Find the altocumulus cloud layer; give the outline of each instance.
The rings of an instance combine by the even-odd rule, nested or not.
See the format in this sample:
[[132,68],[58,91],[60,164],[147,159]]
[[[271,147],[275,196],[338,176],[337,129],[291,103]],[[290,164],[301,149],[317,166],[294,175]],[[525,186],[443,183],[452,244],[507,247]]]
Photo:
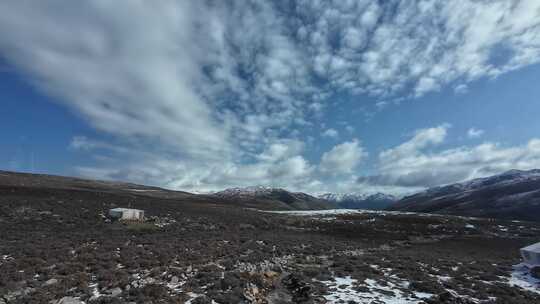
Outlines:
[[[232,186],[267,184],[315,192],[372,189],[400,192],[499,172],[506,169],[540,167],[540,141],[534,139],[520,147],[503,147],[493,142],[471,147],[460,147],[432,153],[429,149],[444,142],[450,126],[444,124],[417,131],[407,141],[376,155],[368,155],[360,138],[340,142],[338,131],[329,128],[320,136],[337,139],[335,147],[321,153],[319,161],[305,158],[306,144],[314,140],[302,132],[324,117],[326,109],[340,106],[334,95],[371,96],[375,100],[399,100],[417,97],[450,86],[458,93],[466,92],[470,82],[483,78],[491,78],[540,61],[540,1],[311,1],[166,1],[95,1],[83,2],[63,1],[5,1],[0,4],[0,51],[3,57],[25,75],[43,92],[56,98],[112,139],[108,141],[81,136],[73,139],[70,148],[86,151],[100,157],[101,166],[77,168],[81,174],[104,178],[118,178],[189,190],[209,190]],[[362,174],[362,166],[368,156],[376,161],[376,173]],[[482,137],[482,130],[470,129],[469,137]]]

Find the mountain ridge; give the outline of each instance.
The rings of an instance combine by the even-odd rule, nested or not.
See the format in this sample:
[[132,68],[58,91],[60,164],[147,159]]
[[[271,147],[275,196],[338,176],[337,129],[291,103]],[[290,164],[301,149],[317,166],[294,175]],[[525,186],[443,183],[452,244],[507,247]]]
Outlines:
[[326,193],[318,196],[318,197],[329,201],[335,204],[338,208],[353,209],[361,209],[378,210],[382,210],[390,206],[398,200],[396,196],[379,192],[377,193],[356,193]]
[[403,198],[387,209],[390,210],[434,213],[507,219],[516,219],[540,221],[540,169],[534,169],[525,171],[514,169],[495,175],[443,186],[434,187],[426,190]]
[[261,186],[251,186],[247,187],[239,187],[229,188],[211,194],[211,196],[230,201],[239,201],[239,202],[252,204],[258,208],[264,208],[268,207],[275,208],[279,208],[287,210],[299,210],[322,209],[326,209],[335,208],[335,205],[330,202],[302,192],[293,192],[282,188],[278,188]]

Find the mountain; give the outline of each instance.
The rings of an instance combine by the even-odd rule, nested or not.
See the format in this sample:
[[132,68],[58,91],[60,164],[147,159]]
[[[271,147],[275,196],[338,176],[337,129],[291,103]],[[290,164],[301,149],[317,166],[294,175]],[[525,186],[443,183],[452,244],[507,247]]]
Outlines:
[[335,204],[338,208],[353,209],[359,209],[380,210],[385,209],[389,207],[398,200],[395,196],[387,194],[382,193],[370,194],[348,193],[326,193],[319,196],[319,198],[326,200]]
[[174,200],[178,203],[200,204],[200,206],[206,208],[208,204],[214,205],[224,205],[228,207],[234,207],[276,210],[296,210],[325,209],[336,208],[331,203],[304,193],[292,192],[279,188],[260,187],[232,188],[211,194],[198,194],[130,183],[117,181],[107,181],[42,174],[35,174],[5,171],[0,170],[0,192],[9,189],[19,189],[23,191],[46,193],[60,191],[78,193],[92,193],[96,192],[108,195],[116,195],[124,197]]
[[530,171],[512,170],[497,175],[439,187],[435,187],[413,195],[405,197],[387,209],[390,210],[436,213],[469,216],[540,221],[540,169],[528,170]]
[[316,209],[323,209],[336,208],[333,204],[325,200],[300,192],[291,192],[281,188],[277,188],[258,186],[253,187],[237,188],[231,188],[218,192],[213,193],[212,196],[219,198],[219,199],[242,205],[248,205],[254,208],[263,209],[305,210]]

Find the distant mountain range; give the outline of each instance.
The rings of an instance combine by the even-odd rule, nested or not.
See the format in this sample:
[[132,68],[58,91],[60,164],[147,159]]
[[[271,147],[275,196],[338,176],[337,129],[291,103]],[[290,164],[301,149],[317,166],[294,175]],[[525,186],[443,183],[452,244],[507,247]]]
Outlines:
[[358,209],[381,210],[389,207],[399,199],[397,197],[392,195],[381,193],[370,194],[354,193],[343,193],[339,194],[333,193],[326,193],[318,197],[334,204],[337,208],[352,209]]
[[333,204],[325,200],[300,192],[291,192],[281,188],[275,188],[259,186],[253,186],[255,187],[235,188],[231,188],[218,192],[213,193],[212,196],[233,203],[251,206],[255,208],[272,209],[295,210],[326,209],[335,208]]
[[349,193],[326,193],[317,197],[301,192],[291,192],[281,188],[275,188],[259,186],[254,187],[236,188],[230,188],[213,194],[213,196],[245,205],[250,202],[256,207],[265,207],[302,210],[339,208],[348,209],[361,209],[382,210],[388,207],[392,204],[397,201],[397,197],[390,195],[381,193],[371,194]]
[[525,171],[513,170],[497,175],[444,186],[435,187],[400,199],[390,195],[380,193],[368,195],[355,193],[345,194],[326,193],[317,197],[302,192],[291,192],[281,188],[258,187],[232,188],[211,194],[195,194],[121,182],[99,181],[76,178],[0,171],[0,189],[28,188],[33,190],[40,189],[61,189],[81,191],[98,191],[110,193],[127,194],[136,197],[144,196],[149,198],[172,199],[184,202],[207,204],[224,204],[246,208],[285,210],[332,209],[338,208],[355,209],[378,209],[446,214],[468,216],[540,221],[540,169]]
[[465,182],[431,188],[425,191],[405,197],[387,209],[391,210],[421,212],[481,217],[489,217],[507,219],[516,219],[540,221],[540,169],[530,170],[531,171],[512,170],[493,176],[475,179]]

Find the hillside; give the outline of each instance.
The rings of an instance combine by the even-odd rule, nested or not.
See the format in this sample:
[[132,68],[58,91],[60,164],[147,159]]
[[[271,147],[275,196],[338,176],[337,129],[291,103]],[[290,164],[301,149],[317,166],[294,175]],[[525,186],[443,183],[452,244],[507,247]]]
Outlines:
[[130,197],[147,197],[161,199],[173,199],[180,203],[186,202],[208,204],[222,204],[239,207],[274,210],[295,210],[326,209],[334,207],[332,204],[307,194],[298,192],[291,192],[278,188],[255,187],[239,188],[233,188],[211,194],[195,194],[183,191],[170,190],[161,188],[117,181],[106,181],[41,174],[34,174],[4,171],[0,171],[0,188],[10,187],[38,190],[71,190],[81,192],[93,192],[106,193]]
[[239,204],[261,209],[301,210],[323,209],[327,209],[335,207],[331,202],[300,192],[291,192],[281,188],[273,188],[269,187],[255,186],[256,187],[235,188],[231,188],[212,194],[212,196],[228,202]]
[[[0,303],[98,304],[103,303],[273,303],[398,303],[405,304],[466,303],[528,304],[540,302],[540,281],[521,268],[511,266],[520,262],[519,248],[540,241],[540,223],[466,218],[452,216],[363,210],[262,211],[250,209],[214,197],[185,194],[183,199],[175,193],[160,197],[160,191],[125,191],[126,184],[96,182],[38,175],[4,174],[0,183]],[[146,222],[113,222],[105,215],[111,207],[130,207],[145,210]],[[307,199],[303,195],[267,190],[285,202]],[[143,190],[135,186],[130,189]]]
[[403,198],[388,209],[392,210],[422,212],[469,216],[540,221],[540,170],[521,171],[516,169],[507,172],[489,177],[476,179],[461,183],[432,188],[422,192]]

